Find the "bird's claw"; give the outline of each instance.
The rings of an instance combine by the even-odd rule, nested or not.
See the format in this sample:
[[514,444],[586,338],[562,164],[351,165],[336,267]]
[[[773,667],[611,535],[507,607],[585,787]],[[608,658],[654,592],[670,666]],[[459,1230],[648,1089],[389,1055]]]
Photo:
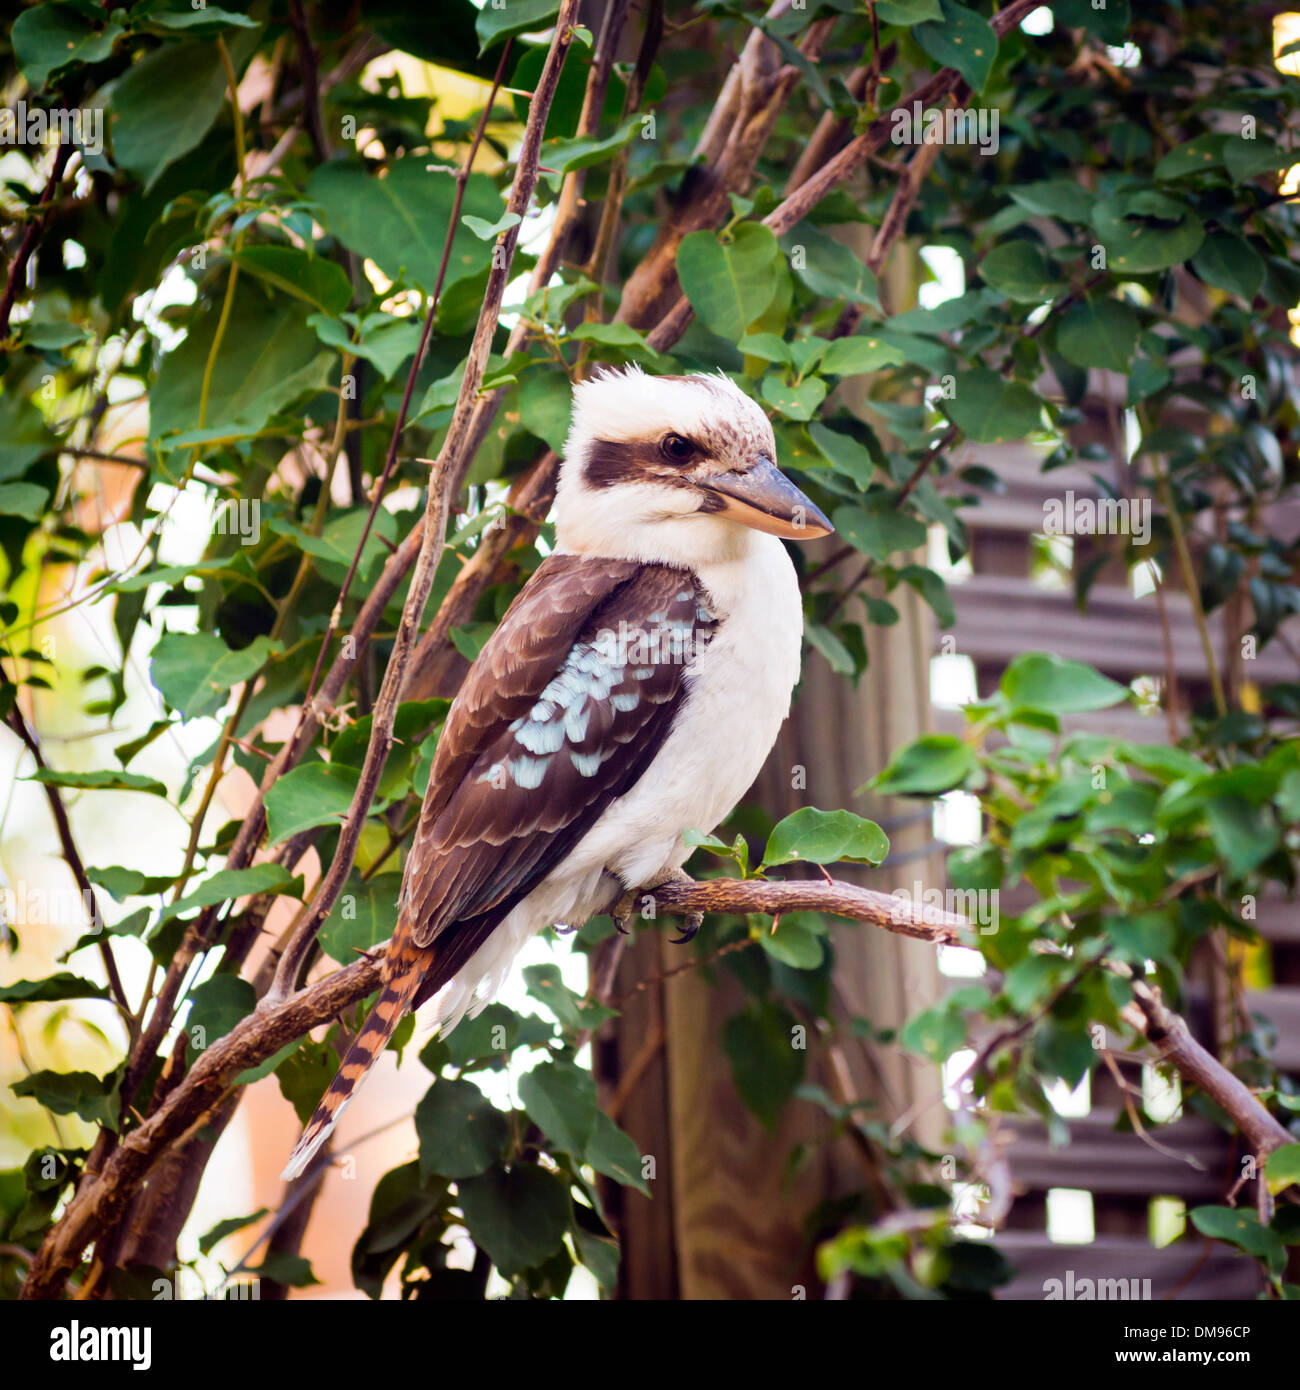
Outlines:
[[612,910],[611,917],[618,932],[623,935],[630,935],[636,895],[635,890],[628,890],[620,898]]
[[702,926],[704,913],[698,911],[690,913],[685,916],[681,935],[669,939],[672,944],[687,944],[693,940]]

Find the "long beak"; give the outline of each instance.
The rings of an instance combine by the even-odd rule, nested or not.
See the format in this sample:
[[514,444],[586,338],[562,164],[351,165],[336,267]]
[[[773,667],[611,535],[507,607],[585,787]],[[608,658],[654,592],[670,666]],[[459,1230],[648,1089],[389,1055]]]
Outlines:
[[812,540],[831,534],[834,528],[823,512],[782,474],[768,458],[763,457],[747,471],[714,474],[698,480],[698,484],[706,493],[712,510],[750,528],[795,540]]

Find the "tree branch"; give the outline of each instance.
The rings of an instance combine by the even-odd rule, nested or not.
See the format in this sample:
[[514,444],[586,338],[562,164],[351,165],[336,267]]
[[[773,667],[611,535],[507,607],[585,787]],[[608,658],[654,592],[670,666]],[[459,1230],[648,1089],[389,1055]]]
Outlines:
[[[206,1049],[185,1078],[146,1122],[126,1136],[98,1173],[88,1173],[58,1224],[53,1228],[31,1266],[21,1297],[30,1299],[56,1297],[86,1247],[115,1222],[164,1149],[205,1122],[239,1075],[373,992],[382,981],[378,956],[353,962],[278,1003],[264,1004]],[[795,910],[824,911],[937,945],[958,944],[970,924],[962,917],[844,882],[739,880],[721,878],[686,884],[665,884],[653,890],[658,910],[779,914]],[[1142,981],[1134,981],[1134,1001],[1124,1016],[1184,1077],[1203,1089],[1229,1114],[1260,1155],[1291,1140],[1243,1083],[1194,1040],[1181,1017],[1165,1007],[1157,994]]]
[[[541,144],[545,125],[572,38],[579,0],[563,0],[543,69],[533,96],[507,209],[518,220],[497,240],[489,278],[451,422],[430,478],[420,551],[378,702],[374,710],[370,741],[357,789],[342,826],[336,852],[310,903],[303,909],[262,1006],[272,1006],[289,996],[322,923],[331,911],[351,869],[364,824],[391,747],[392,731],[407,667],[415,645],[421,618],[443,550],[448,495],[467,465],[466,450],[475,403],[496,329],[522,220],[531,203],[536,184]],[[408,404],[415,373],[411,373],[403,404]],[[504,53],[496,75],[499,86],[505,63]],[[426,326],[426,341],[432,326],[432,311]],[[396,452],[396,429],[390,457]]]
[[0,342],[8,336],[10,317],[27,265],[38,244],[50,212],[49,205],[58,186],[62,179],[73,150],[73,144],[65,139],[58,149],[52,170],[38,205],[38,213],[28,226],[18,250],[10,265],[3,296],[0,300]]
[[[91,930],[102,934],[97,944],[112,996],[126,1024],[129,1038],[135,1035],[135,1024],[110,945],[102,936],[104,926],[94,889],[89,880],[73,835],[69,819],[58,787],[47,783],[43,787],[55,824],[63,856],[72,874],[84,904],[88,906],[91,918]],[[27,726],[16,703],[11,709],[6,721],[32,755],[38,769],[47,770],[38,742]]]

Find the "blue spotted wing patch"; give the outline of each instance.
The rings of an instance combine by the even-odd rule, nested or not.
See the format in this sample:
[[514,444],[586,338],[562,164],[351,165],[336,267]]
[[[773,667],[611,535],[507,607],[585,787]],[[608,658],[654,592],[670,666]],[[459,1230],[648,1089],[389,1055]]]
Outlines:
[[[581,578],[589,589],[601,587],[578,567],[625,563],[552,556],[568,566],[547,583],[542,566],[529,586],[543,582],[542,594],[522,593],[470,672],[465,693],[478,678],[459,732],[475,719],[482,731],[473,748],[458,752],[455,786],[434,788],[440,770],[435,762],[426,811],[408,862],[404,893],[419,945],[426,945],[450,926],[483,934],[561,860],[613,799],[630,789],[654,759],[688,690],[688,672],[717,624],[706,597],[690,572],[667,566],[629,566],[582,612],[559,609]],[[511,683],[489,718],[480,669],[485,660]],[[566,641],[552,641],[549,660],[526,657],[539,629],[558,628],[567,619]],[[442,738],[457,738],[457,699]],[[515,653],[524,653],[531,679],[521,682]],[[470,942],[457,941],[460,957]]]

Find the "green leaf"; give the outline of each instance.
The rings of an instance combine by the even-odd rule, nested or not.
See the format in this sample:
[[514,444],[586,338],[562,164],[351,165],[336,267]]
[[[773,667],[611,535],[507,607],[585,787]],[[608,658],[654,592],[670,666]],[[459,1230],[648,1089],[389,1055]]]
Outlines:
[[852,479],[859,488],[865,491],[871,484],[874,472],[874,462],[868,449],[855,438],[830,429],[819,423],[812,423],[808,429],[808,435],[819,452],[836,471]]
[[557,181],[560,176],[604,162],[632,141],[644,129],[640,116],[631,119],[611,135],[603,139],[593,136],[556,139],[543,146],[541,162],[554,173],[550,176]]
[[1205,282],[1251,302],[1262,288],[1267,268],[1262,256],[1242,237],[1226,232],[1215,232],[1208,235],[1191,263],[1194,270]]
[[772,270],[780,252],[772,231],[757,223],[748,222],[738,225],[730,242],[721,241],[713,232],[693,232],[684,237],[678,249],[676,264],[683,290],[705,326],[728,341],[739,342],[747,327],[762,315],[774,297],[777,282]]
[[598,1110],[593,1128],[581,1159],[600,1173],[625,1186],[633,1187],[648,1197],[652,1194],[642,1176],[642,1156],[633,1140],[603,1111]]
[[868,785],[880,795],[912,795],[935,796],[966,785],[977,771],[977,761],[973,748],[954,735],[926,735],[899,752],[884,770]]
[[1126,371],[1136,346],[1140,325],[1136,314],[1126,303],[1107,298],[1091,297],[1071,307],[1062,317],[1056,331],[1057,347],[1063,357],[1080,367],[1095,367],[1120,372]]
[[1190,1211],[1191,1221],[1200,1233],[1212,1238],[1225,1241],[1256,1257],[1268,1260],[1271,1267],[1275,1262],[1279,1270],[1285,1261],[1285,1249],[1277,1233],[1262,1225],[1253,1212],[1224,1206],[1203,1206]]
[[1071,180],[1064,178],[1055,178],[1012,187],[1006,191],[1017,204],[1036,216],[1052,217],[1075,224],[1085,224],[1091,220],[1094,197],[1092,193]]
[[206,37],[209,31],[214,35],[222,28],[256,28],[258,23],[247,16],[209,4],[205,1],[195,8],[167,10],[156,7],[137,7],[137,16],[149,30],[161,29],[170,32],[186,31],[197,32]]
[[744,355],[758,357],[765,361],[787,366],[794,364],[790,346],[776,333],[763,332],[754,334],[747,334],[738,345]]
[[[358,951],[368,950],[389,939],[396,930],[401,879],[400,873],[388,873],[364,880],[353,874],[318,934],[321,948],[333,959],[341,964],[350,964]],[[469,1027],[469,1023],[463,1023],[458,1033]]]
[[1107,255],[1107,270],[1128,274],[1141,274],[1162,270],[1182,262],[1194,255],[1203,240],[1204,229],[1200,219],[1186,203],[1157,191],[1148,189],[1121,193],[1097,204],[1092,215],[1093,226],[1104,245]]
[[[366,531],[369,508],[361,506],[331,516],[318,537],[283,517],[272,517],[267,528],[291,539],[298,547],[318,560],[322,577],[335,584],[341,584]],[[357,569],[356,578],[364,583],[389,553],[397,538],[397,523],[392,514],[381,508],[374,516]]]
[[242,248],[231,256],[236,264],[278,289],[307,302],[327,315],[338,315],[347,309],[352,297],[352,285],[346,272],[335,262],[297,247],[260,245]]
[[200,908],[222,903],[253,894],[295,892],[300,891],[302,880],[278,864],[267,862],[236,870],[220,870],[167,908],[164,916],[170,918]]
[[1048,653],[1028,652],[1014,659],[1001,678],[1000,689],[1013,708],[1032,708],[1059,714],[1093,711],[1114,706],[1129,696],[1127,688],[1102,675],[1089,666]]
[[1265,1165],[1265,1177],[1269,1192],[1275,1196],[1289,1187],[1300,1183],[1300,1143],[1289,1143],[1275,1150],[1269,1155]]
[[559,1147],[576,1157],[583,1154],[592,1136],[598,1111],[595,1084],[591,1073],[569,1062],[556,1060],[544,1063],[523,1075],[518,1082],[518,1094],[528,1116]]
[[255,1009],[257,1002],[256,993],[251,983],[233,974],[219,973],[190,990],[190,1008],[184,1024],[189,1064],[193,1064],[205,1049],[225,1036]]
[[466,1080],[440,1078],[430,1086],[416,1108],[415,1123],[419,1144],[420,1174],[425,1180],[436,1175],[453,1179],[474,1177],[494,1166],[504,1151],[510,1132],[507,1116],[487,1099],[476,1085]]
[[518,213],[506,212],[496,222],[490,223],[484,219],[470,215],[463,216],[462,221],[481,240],[490,241],[522,221]]
[[112,22],[100,25],[68,4],[42,4],[23,10],[12,23],[11,38],[14,54],[32,93],[41,92],[52,74],[74,63],[97,63],[108,57],[115,41],[124,32],[119,24]]
[[173,448],[220,436],[247,437],[264,428],[271,416],[299,397],[314,393],[326,383],[332,360],[305,319],[305,305],[264,292],[242,280],[235,295],[223,343],[213,369],[203,433],[199,433],[199,406],[207,361],[221,312],[214,304],[191,325],[185,341],[164,357],[150,395],[150,438]]
[[909,1020],[899,1032],[899,1041],[908,1050],[932,1062],[942,1061],[966,1041],[966,1029],[963,1020],[956,1012],[940,1006],[925,1010]]
[[795,1045],[799,1039],[796,1021],[785,1009],[769,1001],[752,1005],[749,1009],[726,1020],[721,1031],[721,1044],[731,1063],[734,1083],[742,1100],[769,1132],[774,1131],[786,1101],[791,1098],[803,1077],[807,1052]]
[[841,861],[876,864],[882,863],[889,851],[889,839],[877,824],[846,810],[825,811],[805,806],[785,818],[771,831],[762,866],[770,867],[793,862],[831,863]]
[[878,287],[875,275],[853,251],[811,223],[806,222],[799,225],[781,240],[788,257],[791,269],[810,290],[826,298],[864,304],[879,308]]
[[607,1018],[613,1016],[613,1012],[594,1002],[585,1000],[567,987],[564,983],[558,967],[553,964],[526,966],[522,972],[530,995],[543,1004],[565,1029],[580,1030],[592,1027]]
[[1173,179],[1223,165],[1224,147],[1229,137],[1222,134],[1202,134],[1172,149],[1157,162],[1154,172],[1155,177],[1161,179]]
[[1286,169],[1295,162],[1294,154],[1282,148],[1273,140],[1267,137],[1248,139],[1243,136],[1229,136],[1224,147],[1224,162],[1234,183],[1238,184],[1257,177],[1261,174]]
[[822,355],[819,370],[830,375],[849,376],[878,371],[885,367],[899,365],[906,361],[906,355],[899,347],[872,336],[861,335],[834,339]]
[[941,399],[938,403],[951,420],[975,443],[993,443],[1020,438],[1041,427],[1042,403],[1028,387],[1005,378],[990,368],[978,368],[955,376],[952,398]]
[[[446,173],[428,171],[428,155],[398,157],[387,166],[384,178],[375,177],[357,160],[339,160],[317,167],[308,181],[307,194],[324,208],[330,231],[354,252],[374,260],[389,278],[413,284],[428,294],[432,294],[455,198],[456,180]],[[475,274],[490,266],[492,251],[464,221],[469,214],[495,225],[506,209],[492,178],[475,172],[466,183],[461,219],[454,234],[447,272],[447,290],[458,280]],[[520,7],[512,0],[509,9],[494,14],[515,15]]]
[[120,903],[129,897],[147,895],[163,892],[176,881],[174,876],[166,875],[151,877],[138,871],[118,866],[99,867],[87,866],[86,875],[91,883],[103,887]]
[[1218,853],[1235,875],[1244,876],[1261,864],[1280,844],[1280,833],[1270,810],[1266,807],[1253,806],[1245,797],[1221,795],[1210,798],[1205,807],[1206,822]]
[[339,822],[350,806],[359,781],[358,769],[333,763],[313,763],[298,766],[276,780],[265,796],[269,844],[279,844],[304,829]]
[[[653,362],[663,360],[662,355],[656,352],[647,342],[644,334],[628,324],[591,322],[581,324],[570,334],[574,340],[594,342],[603,346],[614,348],[624,355]],[[567,387],[568,383],[561,377],[560,382]]]
[[[130,67],[117,81],[112,92],[112,143],[115,162],[141,180],[147,193],[167,167],[200,143],[218,116],[228,96],[225,71],[214,43],[166,44]],[[240,37],[231,43],[231,57],[237,71],[256,43],[257,33]]]
[[845,675],[854,675],[856,667],[853,654],[842,640],[826,626],[807,620],[804,627],[805,640],[822,655],[836,674]]
[[773,959],[794,970],[803,971],[816,970],[821,964],[825,949],[821,937],[798,920],[794,914],[784,914],[773,930],[762,930],[759,937],[762,948]]
[[880,563],[887,563],[895,552],[915,549],[925,544],[927,537],[927,527],[913,516],[897,511],[873,511],[857,505],[847,504],[836,509],[833,515],[833,522],[836,532],[853,547]]
[[12,1083],[11,1088],[16,1096],[33,1098],[45,1109],[59,1115],[74,1115],[87,1122],[116,1130],[120,1110],[119,1075],[114,1072],[102,1078],[86,1071],[60,1072],[42,1069]]
[[105,770],[81,772],[61,771],[47,768],[39,770],[28,779],[43,784],[75,789],[102,789],[139,791],[164,797],[168,795],[165,785],[156,779],[140,774],[121,771]]
[[524,428],[547,444],[557,455],[564,456],[571,415],[572,390],[568,381],[562,374],[550,372],[535,372],[527,375],[520,384],[519,399],[520,420]]
[[942,21],[922,23],[914,31],[914,37],[927,54],[944,66],[955,68],[974,92],[980,93],[988,79],[998,47],[998,38],[991,26],[981,15],[950,0],[941,0]]
[[763,378],[761,386],[761,397],[788,418],[801,421],[808,421],[813,417],[827,393],[827,383],[818,377],[808,377],[796,386],[790,383],[777,373],[770,373]]
[[199,1249],[201,1254],[207,1255],[227,1237],[255,1223],[268,1214],[268,1209],[263,1207],[246,1216],[230,1218],[220,1221],[199,1239]]
[[471,1237],[506,1278],[538,1265],[561,1248],[570,1217],[571,1203],[566,1187],[559,1178],[536,1166],[517,1163],[507,1170],[496,1168],[458,1183],[459,1202]]
[[478,37],[480,55],[504,40],[521,33],[539,32],[547,28],[558,12],[560,0],[511,0],[496,7],[490,1],[479,10],[475,25],[475,31]]
[[910,26],[932,20],[937,21],[942,19],[943,13],[938,0],[877,0],[876,9],[879,20],[883,23]]
[[271,656],[282,649],[282,644],[260,635],[248,646],[236,651],[231,650],[219,636],[210,632],[189,634],[168,632],[154,646],[150,667],[152,681],[169,705],[187,719],[213,713],[230,699],[232,688],[256,675]]
[[899,571],[899,578],[915,590],[932,609],[941,628],[951,628],[956,620],[955,608],[944,580],[934,570],[918,565],[907,565]]
[[1057,297],[1066,286],[1056,277],[1044,251],[1034,242],[1016,238],[1002,243],[991,250],[980,264],[980,273],[986,282],[1015,300],[1028,303],[1038,303]]
[[11,390],[0,396],[0,480],[18,477],[39,457],[57,447],[58,442],[47,426],[43,415],[27,398]]
[[412,356],[418,347],[421,327],[409,318],[398,318],[383,312],[368,315],[362,326],[360,341],[354,342],[348,329],[340,320],[320,314],[309,315],[307,323],[314,328],[320,341],[341,351],[347,351],[374,364],[382,377],[391,378],[402,364]]
[[0,515],[17,516],[29,521],[35,522],[40,520],[50,496],[48,488],[26,482],[0,483]]
[[305,1126],[310,1120],[321,1098],[328,1088],[338,1068],[338,1057],[334,1050],[325,1044],[306,1039],[282,1059],[271,1058],[275,1064],[273,1069],[282,1094],[293,1106],[300,1124]]
[[316,1277],[307,1258],[297,1253],[282,1250],[268,1253],[258,1266],[253,1267],[252,1272],[260,1281],[272,1282],[295,1288],[303,1288],[321,1284],[321,1280]]
[[108,999],[108,989],[69,972],[60,972],[36,981],[19,980],[7,985],[0,986],[0,1003],[15,1005],[31,1003],[57,1002],[76,999]]

